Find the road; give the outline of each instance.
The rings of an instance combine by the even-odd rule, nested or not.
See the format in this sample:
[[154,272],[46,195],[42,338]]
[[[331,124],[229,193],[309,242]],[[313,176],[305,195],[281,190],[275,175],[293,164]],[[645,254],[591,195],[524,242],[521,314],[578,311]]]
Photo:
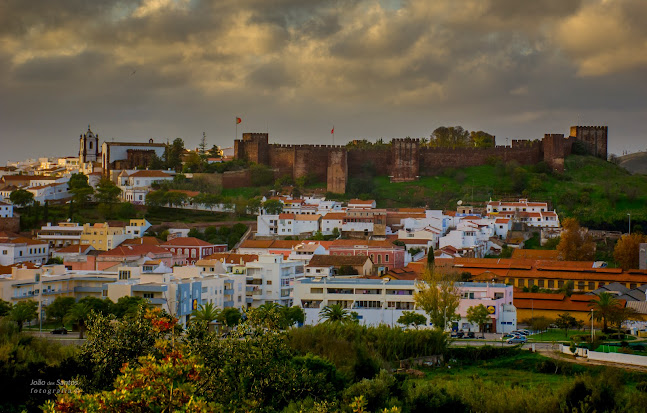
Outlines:
[[[513,347],[518,344],[508,344],[499,340],[499,341],[488,340],[478,339],[465,339],[461,340],[453,340],[449,346],[481,346],[488,345],[492,346],[509,347]],[[552,343],[546,343],[540,342],[538,343],[527,343],[523,345],[522,349],[529,349],[534,344],[535,351],[541,351],[539,352],[559,350],[559,346],[557,343],[554,347]]]

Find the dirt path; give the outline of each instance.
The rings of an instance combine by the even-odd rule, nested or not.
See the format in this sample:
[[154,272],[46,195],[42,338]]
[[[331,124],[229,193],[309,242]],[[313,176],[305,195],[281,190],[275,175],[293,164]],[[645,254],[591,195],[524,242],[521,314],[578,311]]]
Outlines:
[[567,355],[556,350],[539,350],[538,352],[542,355],[558,360],[582,365],[591,366],[602,366],[620,368],[628,370],[632,370],[647,373],[647,367],[631,365],[619,363],[598,361],[596,360],[589,360],[588,358],[576,357]]

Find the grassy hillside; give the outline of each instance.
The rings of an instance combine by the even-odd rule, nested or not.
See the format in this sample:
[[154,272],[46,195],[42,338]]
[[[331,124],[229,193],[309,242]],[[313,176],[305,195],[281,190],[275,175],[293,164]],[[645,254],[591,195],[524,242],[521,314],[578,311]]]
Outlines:
[[462,200],[464,204],[481,204],[491,199],[527,197],[534,200],[549,200],[562,216],[574,217],[584,224],[593,228],[627,230],[627,214],[631,213],[632,225],[640,225],[637,229],[647,230],[647,176],[631,174],[621,167],[594,157],[572,156],[567,158],[563,175],[552,174],[543,164],[525,167],[512,164],[487,165],[446,171],[442,176],[422,177],[419,181],[404,183],[390,183],[388,177],[381,176],[373,179],[373,187],[361,196],[377,198],[379,207],[429,206],[433,208],[455,209],[457,200]]
[[639,152],[626,155],[618,158],[619,164],[621,166],[629,171],[634,174],[643,174],[647,175],[647,152]]

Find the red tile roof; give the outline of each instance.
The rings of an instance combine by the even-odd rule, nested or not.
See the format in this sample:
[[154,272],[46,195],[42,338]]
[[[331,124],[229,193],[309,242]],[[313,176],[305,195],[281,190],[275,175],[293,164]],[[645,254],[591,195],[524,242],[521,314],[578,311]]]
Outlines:
[[106,251],[99,254],[99,256],[104,257],[111,257],[116,256],[120,257],[139,256],[144,256],[150,253],[155,254],[170,254],[169,250],[153,245],[148,245],[146,244],[142,245],[133,245],[119,246],[111,250]]
[[223,253],[216,253],[204,258],[207,259],[214,259],[225,263],[232,264],[241,264],[241,260],[243,264],[250,262],[254,262],[258,260],[258,255],[252,254],[245,254]]
[[160,245],[165,246],[177,246],[184,247],[205,246],[209,246],[216,245],[199,239],[194,237],[179,237],[167,241]]
[[161,171],[155,170],[140,170],[128,176],[131,177],[145,177],[166,178],[172,178],[174,177],[170,175]]

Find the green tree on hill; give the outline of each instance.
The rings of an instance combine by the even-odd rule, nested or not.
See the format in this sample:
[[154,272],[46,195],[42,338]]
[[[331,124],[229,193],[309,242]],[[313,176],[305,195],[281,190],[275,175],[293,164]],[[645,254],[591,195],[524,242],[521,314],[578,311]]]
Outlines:
[[568,313],[559,314],[555,322],[558,328],[563,329],[567,338],[568,336],[568,330],[577,326],[577,320],[567,312]]
[[487,309],[482,303],[477,306],[472,306],[468,308],[467,313],[467,320],[472,324],[478,325],[479,331],[484,334],[484,326],[490,319],[490,314]]
[[34,201],[34,197],[33,193],[23,189],[18,189],[11,192],[9,198],[11,203],[19,207],[25,207],[32,204]]

